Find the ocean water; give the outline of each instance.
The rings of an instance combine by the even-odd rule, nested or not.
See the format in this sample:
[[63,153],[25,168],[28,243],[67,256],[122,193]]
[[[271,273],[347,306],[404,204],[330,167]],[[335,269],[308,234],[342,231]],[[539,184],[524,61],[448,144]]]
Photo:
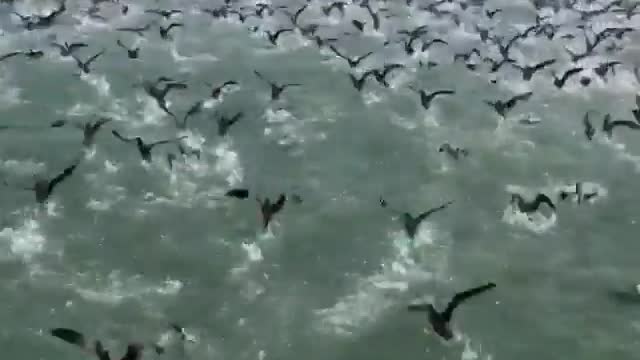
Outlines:
[[[624,50],[609,56],[600,45],[597,56],[581,60],[592,85],[583,88],[574,76],[563,89],[555,88],[547,68],[527,82],[508,65],[491,75],[483,67],[471,72],[452,55],[477,46],[485,57],[497,50],[481,42],[473,25],[495,26],[495,33],[509,35],[533,23],[537,11],[526,1],[493,1],[462,11],[456,1],[438,6],[459,13],[461,24],[417,10],[400,1],[370,2],[374,8],[389,7],[396,17],[381,19],[381,30],[372,31],[365,9],[349,5],[344,19],[336,12],[325,18],[317,0],[300,16],[300,24],[318,22],[321,37],[339,37],[336,47],[353,56],[375,51],[355,72],[398,61],[407,67],[390,75],[388,89],[370,79],[360,94],[350,85],[348,64],[297,33],[283,34],[274,48],[261,31],[248,32],[250,25],[270,30],[291,25],[282,12],[240,23],[236,16],[215,20],[198,9],[220,5],[212,1],[130,1],[128,15],[120,15],[120,4],[101,4],[103,21],[85,15],[89,2],[67,0],[67,12],[49,29],[25,31],[11,11],[46,14],[55,7],[54,1],[20,1],[0,7],[0,53],[36,48],[46,52],[42,59],[11,58],[0,62],[0,125],[10,127],[0,131],[0,175],[7,185],[0,188],[0,344],[7,359],[83,359],[91,356],[46,334],[51,327],[69,327],[103,340],[114,358],[121,358],[128,341],[153,342],[166,335],[168,322],[180,322],[198,341],[184,344],[174,340],[163,357],[174,359],[464,359],[636,359],[640,350],[640,305],[622,301],[613,294],[632,293],[640,275],[638,230],[640,151],[637,132],[617,127],[611,140],[598,131],[604,115],[631,120],[638,84],[632,69],[638,65],[639,35],[632,32],[617,42]],[[558,58],[552,68],[561,73],[572,66],[564,46],[580,51],[584,45],[575,12],[563,9],[552,17],[559,34],[576,33],[576,39],[534,37],[518,42],[510,53],[520,64]],[[455,340],[445,344],[428,329],[425,315],[406,312],[407,303],[430,300],[443,309],[453,293],[490,281],[498,287],[460,307],[454,317]],[[572,201],[557,202],[557,213],[544,210],[530,218],[509,206],[510,193],[555,195],[578,181],[600,196],[580,204]],[[168,107],[180,117],[199,99],[208,99],[203,110],[182,131],[136,83],[164,76],[186,81],[188,88],[169,93]],[[184,146],[202,151],[200,158],[178,156],[170,170],[165,156],[179,153],[175,144],[156,146],[152,163],[144,164],[134,145],[116,140],[110,130],[152,141],[185,136]],[[398,45],[382,46],[385,40],[401,39],[396,31],[428,23],[428,38],[441,37],[449,43],[408,57]],[[19,189],[33,185],[34,176],[54,176],[80,156],[82,160],[73,175],[58,186],[45,206],[37,205],[32,192]],[[416,214],[451,200],[454,204],[425,220],[414,240],[407,238],[399,218],[378,205],[380,195],[398,209]],[[265,232],[253,196],[276,198],[279,193],[300,195],[303,203],[288,202]],[[87,121],[101,116],[113,118],[96,136],[94,147],[82,147],[82,132],[73,127],[50,128],[54,120]],[[91,73],[79,75],[73,59],[61,57],[50,41],[87,42],[76,54],[84,60],[105,48],[106,52],[91,65]],[[160,39],[157,28],[168,21],[144,12],[145,8],[183,8],[172,20],[184,22],[184,27],[171,30],[171,40]],[[535,94],[501,119],[484,101],[508,98],[528,90]],[[594,29],[629,26],[637,29],[640,19],[607,14],[589,20]],[[456,95],[436,98],[426,111],[409,85],[431,90],[454,89]],[[254,75],[254,69],[277,82],[303,84],[286,90],[279,101],[271,102],[269,86]],[[217,134],[216,117],[242,111],[245,116],[222,137]],[[590,70],[604,60],[624,62],[605,82]],[[210,100],[208,83],[219,84],[229,79],[239,82],[218,100]],[[437,151],[444,142],[469,149],[469,156],[455,160]],[[252,198],[242,201],[221,196],[232,187],[249,187]],[[587,110],[598,132],[591,142],[584,137],[582,119]],[[157,20],[144,37],[113,30],[119,27],[141,26]],[[140,60],[130,60],[116,42],[140,45]],[[362,35],[349,22],[354,18],[368,21]],[[484,9],[503,8],[491,21],[484,14]],[[525,126],[518,121],[528,115],[540,123]],[[297,9],[302,1],[273,1]],[[440,63],[435,68],[419,67],[420,60]],[[583,10],[602,6],[578,2]],[[243,0],[233,7],[255,5]]]

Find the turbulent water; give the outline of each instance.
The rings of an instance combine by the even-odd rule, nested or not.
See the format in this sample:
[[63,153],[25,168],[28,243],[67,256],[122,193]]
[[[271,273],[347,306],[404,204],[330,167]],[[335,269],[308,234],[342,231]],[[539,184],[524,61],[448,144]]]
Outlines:
[[[602,46],[598,56],[582,60],[593,83],[584,88],[572,77],[562,90],[555,88],[548,68],[526,82],[511,66],[489,75],[484,67],[472,72],[452,56],[476,46],[485,54],[496,51],[481,43],[474,26],[496,24],[496,33],[510,34],[533,23],[536,11],[527,1],[487,1],[484,9],[504,8],[490,21],[479,7],[461,11],[454,2],[440,7],[460,13],[460,25],[389,0],[386,4],[398,17],[383,18],[380,32],[371,30],[366,10],[350,5],[343,20],[337,11],[325,18],[317,0],[300,16],[300,23],[320,22],[322,37],[340,37],[335,46],[352,56],[376,50],[356,71],[398,61],[407,67],[393,73],[388,89],[370,79],[359,94],[350,83],[348,63],[297,33],[282,35],[274,48],[261,31],[251,33],[247,28],[276,29],[291,24],[282,13],[240,23],[235,16],[217,20],[197,9],[212,2],[133,1],[124,17],[118,5],[102,4],[103,22],[85,15],[89,3],[68,1],[68,11],[50,29],[25,31],[11,12],[47,14],[56,3],[32,1],[1,6],[0,52],[42,48],[43,59],[8,58],[0,64],[0,125],[12,127],[0,132],[0,174],[7,185],[1,188],[0,261],[0,342],[5,359],[85,359],[88,355],[48,335],[50,327],[69,327],[102,339],[117,359],[129,341],[154,342],[166,332],[168,322],[182,323],[198,342],[168,346],[166,359],[582,359],[634,359],[640,350],[640,319],[637,305],[618,302],[612,292],[632,290],[640,272],[638,230],[640,147],[636,132],[617,129],[610,140],[599,131],[591,142],[583,134],[582,118],[588,109],[598,132],[604,113],[631,120],[637,83],[632,70],[638,55],[638,34],[625,35],[620,54],[607,55]],[[562,8],[552,22],[566,25],[558,33],[576,33],[576,40],[532,37],[515,45],[511,54],[520,64],[559,58],[553,68],[562,73],[571,65],[564,46],[580,51],[584,45],[574,13]],[[432,300],[441,309],[455,292],[490,281],[498,287],[460,307],[454,317],[455,340],[445,344],[428,329],[425,315],[406,312],[407,303]],[[170,92],[168,106],[180,118],[196,100],[209,97],[208,83],[239,82],[218,100],[209,99],[183,132],[136,83],[163,75],[187,82],[188,89]],[[553,197],[579,180],[600,196],[580,204],[569,200],[558,203],[555,215],[545,209],[529,218],[509,206],[511,192],[532,196],[541,191]],[[110,134],[114,129],[126,136],[142,136],[147,142],[185,136],[184,146],[202,151],[200,158],[178,155],[170,170],[165,156],[180,153],[174,144],[156,146],[152,163],[144,164],[134,145],[123,143]],[[399,38],[396,31],[428,23],[430,37],[443,37],[448,43],[408,57],[399,45],[381,45]],[[161,40],[155,24],[143,37],[113,29],[166,21],[143,10],[156,7],[185,9],[171,20],[185,22],[185,27],[171,30],[172,40]],[[451,200],[455,203],[423,222],[414,240],[406,237],[399,217],[378,205],[380,195],[393,207],[416,214]],[[31,190],[35,176],[53,177],[80,156],[82,160],[72,176],[57,186],[47,204],[39,207]],[[280,193],[300,195],[302,203],[288,202],[264,233],[254,195],[275,199]],[[113,118],[97,135],[94,147],[82,149],[82,132],[71,126],[49,127],[53,120],[88,121],[101,116]],[[106,53],[91,65],[91,73],[79,75],[73,58],[62,58],[49,42],[88,42],[76,55],[83,60],[106,48]],[[484,101],[508,98],[529,89],[535,94],[501,119]],[[430,90],[453,89],[456,95],[436,98],[426,111],[409,85]],[[640,18],[606,15],[591,19],[593,27],[637,26]],[[271,102],[269,86],[253,74],[255,69],[276,82],[303,84],[284,91],[279,101]],[[589,70],[600,61],[616,59],[625,63],[605,82]],[[216,117],[243,112],[245,116],[222,137],[217,134]],[[470,155],[456,160],[437,150],[445,142],[468,149]],[[140,45],[140,60],[130,60],[115,40]],[[250,188],[249,200],[223,198],[224,192],[233,187]],[[349,22],[353,17],[368,21],[362,36]],[[533,126],[519,123],[526,115],[541,121]],[[440,63],[435,68],[419,67],[419,61]]]

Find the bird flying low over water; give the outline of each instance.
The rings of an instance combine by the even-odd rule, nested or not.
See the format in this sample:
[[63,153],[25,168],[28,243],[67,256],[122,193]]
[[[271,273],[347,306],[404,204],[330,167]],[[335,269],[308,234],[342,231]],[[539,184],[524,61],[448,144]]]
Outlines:
[[511,203],[515,205],[520,212],[528,214],[538,211],[538,210],[542,204],[547,204],[553,211],[557,210],[551,199],[546,195],[541,193],[537,194],[535,198],[531,201],[527,201],[519,194],[514,193],[511,197]]
[[443,312],[438,312],[435,308],[433,304],[414,304],[408,305],[408,310],[412,312],[427,312],[428,320],[435,333],[444,339],[449,340],[453,338],[453,332],[450,327],[450,324],[454,310],[461,304],[470,298],[478,295],[496,287],[495,283],[491,282],[484,285],[477,287],[455,294]]
[[265,197],[264,201],[257,197],[256,200],[260,206],[263,222],[263,229],[266,230],[273,217],[276,214],[281,211],[285,204],[286,200],[286,196],[283,192],[273,204],[270,199]]
[[453,201],[449,201],[437,207],[428,210],[414,217],[414,216],[407,212],[403,212],[390,208],[386,200],[380,198],[379,202],[381,207],[390,209],[391,210],[402,216],[403,225],[406,233],[409,238],[413,239],[417,233],[419,226],[426,218],[435,213],[445,209],[454,202]]

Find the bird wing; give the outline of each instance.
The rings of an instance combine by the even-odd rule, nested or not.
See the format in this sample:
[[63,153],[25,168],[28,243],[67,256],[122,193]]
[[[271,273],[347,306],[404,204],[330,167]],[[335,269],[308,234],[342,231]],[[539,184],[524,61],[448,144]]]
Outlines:
[[249,196],[249,189],[239,188],[237,189],[232,189],[226,192],[224,196],[231,197],[232,197],[240,199],[247,199]]
[[60,339],[66,342],[77,346],[83,348],[87,349],[87,344],[85,336],[81,333],[75,330],[68,328],[55,328],[50,330],[51,335]]
[[636,105],[639,109],[640,107],[640,95],[636,95],[635,99]]
[[63,170],[63,172],[56,176],[54,178],[49,181],[48,188],[48,192],[51,193],[57,185],[73,174],[73,172],[78,165],[80,161],[76,161],[75,163],[68,167]]
[[536,70],[540,70],[547,66],[548,66],[555,63],[556,61],[556,59],[550,59],[545,61],[544,61],[533,66],[534,69]]
[[565,81],[572,75],[580,72],[584,69],[580,67],[577,68],[574,68],[567,71],[562,77],[562,81]]
[[429,216],[434,213],[445,209],[450,205],[454,202],[453,201],[449,201],[437,207],[428,210],[420,214],[416,219],[419,223],[425,219]]
[[121,135],[117,130],[112,130],[112,133],[115,137],[124,142],[131,142],[135,141],[135,138],[126,138]]
[[291,28],[284,28],[276,31],[273,35],[276,40],[280,35],[281,34],[287,32],[291,32],[294,30]]
[[73,43],[67,46],[70,51],[73,51],[74,49],[86,47],[89,45],[85,43]]
[[338,51],[333,45],[329,45],[330,50],[334,52],[336,55],[337,56],[347,60],[349,60],[349,59]]
[[174,27],[182,27],[185,25],[181,23],[171,23],[166,29],[167,32],[171,30]]
[[17,51],[15,52],[11,52],[7,54],[0,56],[0,61],[2,61],[6,59],[10,58],[23,53],[22,51]]
[[104,49],[98,53],[94,55],[85,62],[85,63],[87,66],[89,65],[98,58],[104,54],[106,50]]
[[280,194],[276,202],[272,205],[271,210],[272,213],[274,214],[280,211],[283,207],[286,201],[286,197],[285,194]]
[[356,57],[355,62],[358,63],[365,59],[373,54],[373,51],[371,51],[359,57]]
[[430,95],[430,97],[434,97],[440,95],[451,95],[455,94],[455,91],[451,90],[439,90],[432,92]]
[[446,308],[442,314],[442,316],[446,321],[450,321],[452,317],[453,312],[458,305],[470,298],[477,295],[494,288],[496,284],[491,282],[484,285],[467,290],[456,294],[449,303]]
[[552,201],[547,195],[541,193],[537,195],[534,201],[535,205],[536,210],[537,209],[541,203],[545,203],[554,210],[556,209],[555,206]]
[[640,124],[634,121],[628,120],[616,120],[611,122],[611,126],[614,127],[619,126],[623,126],[627,127],[631,129],[640,129]]
[[272,84],[272,82],[265,77],[259,72],[256,70],[254,70],[254,73],[257,77],[266,82],[269,84]]

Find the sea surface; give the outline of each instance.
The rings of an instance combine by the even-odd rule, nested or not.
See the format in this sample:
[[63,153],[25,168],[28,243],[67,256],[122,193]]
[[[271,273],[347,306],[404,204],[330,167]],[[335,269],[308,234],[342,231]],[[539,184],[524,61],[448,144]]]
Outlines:
[[[365,9],[349,5],[344,20],[337,11],[325,18],[317,0],[300,16],[300,23],[319,22],[322,37],[338,37],[337,47],[352,56],[375,50],[354,72],[397,62],[407,66],[389,76],[390,88],[382,87],[371,78],[360,93],[350,84],[348,63],[297,33],[282,34],[274,48],[261,31],[248,32],[250,25],[270,30],[291,25],[282,12],[240,23],[236,16],[216,20],[198,9],[221,4],[213,1],[129,1],[129,14],[122,16],[119,4],[101,4],[103,21],[85,15],[89,2],[67,0],[67,12],[49,29],[25,31],[12,12],[48,14],[57,3],[35,0],[0,6],[0,53],[33,48],[46,51],[41,59],[10,58],[0,62],[0,127],[0,175],[5,184],[0,189],[0,342],[3,359],[84,359],[94,357],[48,335],[49,328],[68,327],[102,340],[118,360],[129,341],[151,343],[166,335],[168,322],[179,322],[197,341],[183,344],[175,338],[160,357],[146,350],[145,359],[321,360],[456,359],[626,360],[640,357],[640,304],[620,301],[613,293],[631,292],[640,280],[639,213],[640,134],[618,127],[610,140],[599,131],[591,142],[584,137],[582,119],[587,110],[598,132],[604,114],[631,120],[638,84],[632,70],[638,64],[640,34],[626,34],[619,54],[607,55],[602,46],[596,56],[582,61],[593,83],[583,88],[574,77],[561,89],[554,88],[548,68],[524,82],[519,72],[505,65],[497,74],[469,70],[452,55],[476,47],[497,58],[495,49],[482,44],[474,27],[495,24],[496,33],[512,34],[535,22],[536,11],[528,1],[487,1],[483,9],[504,8],[490,21],[479,7],[460,11],[455,2],[439,7],[460,13],[461,24],[404,6],[404,1],[371,2],[374,8],[385,6],[399,16],[383,20],[380,31],[372,31]],[[584,44],[575,14],[564,8],[552,18],[555,24],[568,24],[557,32],[577,34],[575,39],[528,38],[513,46],[512,57],[525,64],[556,57],[558,73],[572,66],[564,46],[580,51]],[[428,327],[425,315],[407,312],[407,304],[428,300],[442,310],[454,293],[492,281],[497,287],[459,307],[452,322],[457,338],[445,344]],[[188,89],[172,91],[167,97],[168,107],[180,118],[196,100],[207,99],[203,108],[182,131],[137,84],[160,75],[187,82]],[[579,182],[599,195],[588,202],[558,201],[555,214],[544,207],[530,218],[510,206],[511,192],[530,197],[542,191],[556,201],[557,192]],[[449,42],[408,57],[398,44],[382,45],[401,38],[396,31],[428,23],[430,37],[440,37]],[[152,163],[144,164],[134,145],[116,140],[110,130],[152,141],[185,136],[184,147],[201,150],[201,157],[179,155],[175,143],[154,147]],[[378,205],[381,196],[394,208],[416,214],[452,200],[450,207],[425,219],[414,239],[407,238],[398,215]],[[46,205],[38,205],[31,190],[35,177],[54,177],[80,156],[82,160],[73,175],[58,185]],[[72,126],[50,127],[53,120],[88,121],[103,116],[114,119],[97,134],[94,146],[82,147],[82,132]],[[80,75],[72,57],[62,58],[50,42],[87,42],[75,55],[83,60],[105,48],[106,52],[91,65],[91,73]],[[302,202],[288,201],[264,232],[256,197],[275,199],[280,193],[300,195]],[[143,10],[174,7],[185,11],[169,20],[184,22],[184,27],[171,30],[172,40],[161,39],[156,28],[168,22]],[[506,99],[525,90],[535,94],[501,119],[484,100]],[[595,30],[614,25],[638,28],[640,19],[606,14],[590,20]],[[426,111],[409,85],[429,90],[453,89],[456,95],[437,97]],[[276,82],[301,83],[284,91],[279,101],[271,102],[269,85],[254,75],[254,69]],[[624,62],[606,82],[590,72],[593,65],[614,59]],[[225,136],[218,136],[216,117],[245,113]],[[456,160],[437,150],[444,143],[469,150],[469,156]],[[207,86],[229,80],[239,82],[214,101]],[[249,188],[251,197],[243,201],[222,196],[230,188]],[[116,42],[141,46],[139,60],[130,60]],[[144,25],[156,21],[144,37],[113,29]],[[353,17],[368,21],[362,35],[349,23]],[[303,1],[278,1],[296,10]],[[435,68],[419,67],[419,62],[437,61]],[[539,122],[530,126],[519,122],[526,116]],[[166,159],[169,153],[177,154],[171,170]]]

